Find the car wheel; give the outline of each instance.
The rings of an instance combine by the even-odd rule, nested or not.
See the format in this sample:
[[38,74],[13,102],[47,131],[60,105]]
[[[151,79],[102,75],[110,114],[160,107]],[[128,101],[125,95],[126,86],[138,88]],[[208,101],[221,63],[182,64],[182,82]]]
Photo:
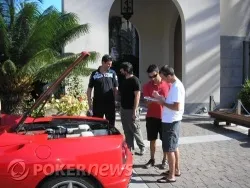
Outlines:
[[47,180],[47,181],[42,184],[41,188],[95,188],[97,187],[95,182],[88,178],[72,177],[54,177]]

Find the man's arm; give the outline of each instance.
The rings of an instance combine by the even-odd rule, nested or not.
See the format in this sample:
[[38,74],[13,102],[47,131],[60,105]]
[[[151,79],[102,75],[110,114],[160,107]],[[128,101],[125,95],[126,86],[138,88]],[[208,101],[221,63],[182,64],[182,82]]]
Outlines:
[[112,78],[113,84],[113,88],[114,86],[113,90],[114,92],[114,96],[117,96],[118,94],[118,78],[116,73],[114,70],[113,76],[113,80]]
[[133,87],[134,95],[134,100],[133,113],[133,117],[131,118],[136,119],[136,112],[138,108],[140,100],[141,92],[141,85],[139,79],[136,79],[136,80]]
[[162,105],[170,109],[175,111],[179,111],[180,109],[180,103],[176,102],[172,103],[174,104],[169,104],[164,101],[163,100]]
[[87,97],[88,101],[89,109],[92,110],[92,88],[89,87],[87,90]]
[[158,94],[160,93],[157,92],[153,92],[153,96],[158,99],[158,103],[170,109],[175,111],[179,111],[180,109],[180,104],[179,102],[175,102],[172,104],[166,103],[166,101],[165,97],[164,97]]
[[[143,87],[143,97],[151,97],[149,93],[147,88],[147,84],[146,83]],[[144,98],[144,100],[146,104],[148,108],[149,106],[152,102],[148,100],[145,100]]]
[[87,96],[89,108],[89,110],[92,110],[93,109],[92,102],[92,92],[94,85],[94,77],[93,79],[94,72],[92,72],[90,76],[89,81],[87,92]]

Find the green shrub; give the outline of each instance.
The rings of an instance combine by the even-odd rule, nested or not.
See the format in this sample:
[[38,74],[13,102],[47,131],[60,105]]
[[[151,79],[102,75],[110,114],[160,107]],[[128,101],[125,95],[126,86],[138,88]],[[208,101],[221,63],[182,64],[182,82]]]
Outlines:
[[250,108],[250,80],[247,80],[243,86],[243,87],[240,92],[238,97],[241,101],[244,106],[248,109]]

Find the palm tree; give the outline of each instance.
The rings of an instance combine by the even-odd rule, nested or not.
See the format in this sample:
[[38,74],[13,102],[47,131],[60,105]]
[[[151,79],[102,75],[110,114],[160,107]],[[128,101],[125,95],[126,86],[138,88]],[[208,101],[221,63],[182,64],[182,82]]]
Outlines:
[[[33,85],[36,81],[51,82],[57,78],[65,69],[70,64],[80,55],[78,54],[63,54],[62,50],[66,44],[82,35],[89,32],[89,25],[87,24],[79,25],[77,16],[72,13],[61,13],[53,7],[50,7],[41,13],[38,2],[34,2],[7,0],[0,0],[0,96],[2,107],[1,109],[2,113],[22,114],[25,105],[25,101],[30,98],[30,93],[33,89]],[[89,75],[91,70],[87,68],[88,63],[96,60],[98,53],[92,51],[88,62],[81,65],[72,73],[76,75]]]

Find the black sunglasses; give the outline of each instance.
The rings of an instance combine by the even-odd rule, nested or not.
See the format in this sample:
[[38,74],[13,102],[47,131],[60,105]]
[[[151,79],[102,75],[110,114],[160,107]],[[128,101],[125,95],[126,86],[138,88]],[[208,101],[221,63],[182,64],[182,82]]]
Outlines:
[[150,78],[153,79],[151,78],[156,78],[158,74],[156,74],[152,76],[149,75],[149,79]]

